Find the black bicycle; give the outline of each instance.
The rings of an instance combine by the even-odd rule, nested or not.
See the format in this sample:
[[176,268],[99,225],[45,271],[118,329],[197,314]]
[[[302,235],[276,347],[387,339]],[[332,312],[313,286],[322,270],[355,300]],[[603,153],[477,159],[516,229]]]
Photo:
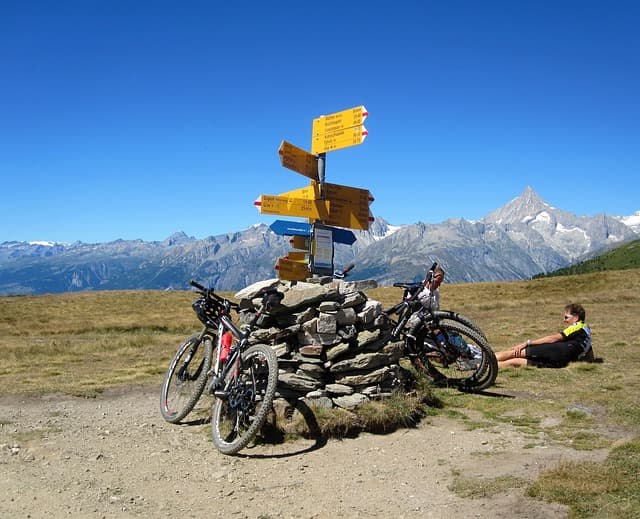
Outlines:
[[282,299],[282,294],[273,289],[262,291],[262,304],[243,331],[234,324],[230,316],[230,310],[239,311],[239,306],[196,282],[190,281],[200,296],[191,306],[204,326],[201,332],[190,337],[179,347],[169,366],[161,389],[160,408],[163,418],[170,423],[178,423],[192,411],[208,384],[208,391],[216,397],[212,412],[212,439],[218,450],[225,454],[233,454],[246,447],[263,425],[271,409],[276,390],[278,374],[278,360],[272,348],[265,344],[249,345],[249,335],[259,324],[261,319],[271,306]]
[[421,303],[417,296],[430,282],[437,264],[434,263],[422,282],[402,283],[394,283],[394,286],[404,289],[402,301],[385,311],[393,326],[392,336],[404,338],[407,354],[413,365],[428,376],[437,384],[443,386],[454,386],[464,391],[481,391],[494,384],[498,373],[498,364],[494,353],[481,329],[473,320],[457,312],[445,310],[432,310]]

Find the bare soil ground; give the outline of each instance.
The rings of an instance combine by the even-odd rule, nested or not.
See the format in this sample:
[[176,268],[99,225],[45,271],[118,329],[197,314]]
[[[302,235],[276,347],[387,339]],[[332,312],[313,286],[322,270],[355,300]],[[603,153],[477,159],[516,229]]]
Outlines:
[[449,488],[458,475],[486,480],[503,476],[531,481],[543,470],[554,466],[561,460],[603,460],[606,451],[579,451],[541,440],[531,449],[531,438],[508,426],[468,430],[462,420],[440,417],[426,419],[418,428],[385,435],[364,434],[354,439],[332,440],[320,445],[310,440],[244,449],[240,456],[230,457],[218,454],[209,438],[209,424],[173,425],[163,422],[158,409],[159,388],[154,385],[108,391],[93,399],[54,395],[40,397],[0,396],[0,517],[177,517],[308,518],[434,517],[443,518],[552,518],[568,516],[566,508],[525,497],[523,488],[510,488],[489,497],[461,498]]

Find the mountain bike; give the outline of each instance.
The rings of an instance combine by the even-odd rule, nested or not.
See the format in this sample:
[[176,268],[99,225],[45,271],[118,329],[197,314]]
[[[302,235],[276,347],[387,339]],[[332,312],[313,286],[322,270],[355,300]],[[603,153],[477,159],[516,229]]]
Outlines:
[[274,289],[264,290],[260,307],[243,331],[234,324],[230,315],[231,309],[239,313],[239,306],[196,282],[189,281],[200,296],[191,306],[204,326],[201,332],[190,337],[179,347],[169,366],[161,388],[160,408],[163,418],[170,423],[177,423],[190,413],[200,398],[209,379],[208,391],[216,397],[212,412],[212,440],[217,449],[224,454],[234,454],[246,446],[262,427],[271,408],[276,390],[278,374],[278,360],[272,348],[265,344],[249,345],[250,332],[257,327],[271,306],[281,300],[283,295]]
[[498,371],[498,364],[494,353],[480,327],[469,318],[457,312],[445,310],[432,310],[422,305],[418,298],[418,294],[430,281],[437,264],[434,262],[423,282],[396,283],[392,286],[404,289],[402,301],[384,312],[393,324],[392,337],[403,338],[408,356],[413,365],[440,386],[454,386],[464,391],[481,391],[494,384]]

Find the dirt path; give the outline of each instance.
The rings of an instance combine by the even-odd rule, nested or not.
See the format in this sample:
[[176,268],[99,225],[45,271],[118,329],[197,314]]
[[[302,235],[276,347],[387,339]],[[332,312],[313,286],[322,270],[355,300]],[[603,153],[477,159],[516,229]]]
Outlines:
[[149,386],[108,392],[93,400],[59,395],[38,398],[0,397],[0,517],[118,517],[357,518],[386,517],[544,518],[567,517],[564,507],[525,498],[521,489],[510,489],[489,498],[462,499],[448,489],[458,473],[477,478],[493,478],[505,475],[532,480],[542,470],[555,465],[561,459],[603,459],[606,453],[577,451],[550,444],[540,448],[522,448],[531,441],[518,431],[507,428],[466,430],[460,421],[438,417],[427,421],[415,430],[402,430],[386,436],[365,434],[355,439],[332,440],[319,447],[310,440],[244,450],[241,457],[221,456],[212,445],[206,425],[175,426],[163,422],[158,409],[158,388]]

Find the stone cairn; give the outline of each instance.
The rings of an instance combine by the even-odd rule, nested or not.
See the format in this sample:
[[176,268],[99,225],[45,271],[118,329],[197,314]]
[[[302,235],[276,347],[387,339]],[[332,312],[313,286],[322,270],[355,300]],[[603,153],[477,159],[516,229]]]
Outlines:
[[407,372],[397,364],[403,353],[403,341],[392,340],[388,317],[384,315],[381,303],[367,297],[364,291],[378,286],[374,280],[346,282],[341,280],[331,280],[325,283],[299,282],[283,282],[279,280],[268,280],[251,285],[236,294],[242,311],[240,320],[247,323],[261,303],[260,289],[275,288],[284,295],[281,303],[271,310],[261,326],[252,333],[250,343],[271,344],[279,360],[278,394],[285,399],[303,399],[310,404],[326,408],[337,407],[353,409],[370,400],[387,397],[396,389],[403,386],[407,379]]

